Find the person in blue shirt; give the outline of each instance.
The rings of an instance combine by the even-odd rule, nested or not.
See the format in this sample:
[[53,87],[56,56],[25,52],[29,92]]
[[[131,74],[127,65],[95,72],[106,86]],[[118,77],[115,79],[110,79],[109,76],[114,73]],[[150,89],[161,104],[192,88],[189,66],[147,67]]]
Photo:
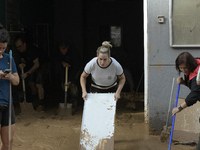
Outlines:
[[[9,54],[4,53],[7,47],[10,38],[8,32],[4,29],[0,29],[0,133],[2,144],[0,149],[6,150],[9,149],[9,97],[10,93],[9,91],[10,83],[13,85],[18,85],[19,83],[19,78],[16,67],[14,59],[12,57],[12,65],[11,72],[9,73],[5,73],[3,72],[7,69],[10,69],[10,59]],[[13,100],[11,100],[12,104],[11,111],[11,142],[13,142],[13,138],[15,129],[15,116],[14,111]]]

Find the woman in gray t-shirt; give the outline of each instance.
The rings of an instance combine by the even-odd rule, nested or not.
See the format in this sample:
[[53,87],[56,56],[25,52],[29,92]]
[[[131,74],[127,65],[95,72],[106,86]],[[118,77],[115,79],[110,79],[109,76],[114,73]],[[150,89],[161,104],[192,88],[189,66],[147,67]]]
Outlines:
[[[110,57],[110,47],[112,47],[112,45],[108,42],[106,41],[102,43],[102,45],[97,50],[97,56],[87,63],[82,74],[81,73],[80,82],[82,90],[82,97],[84,100],[87,99],[86,83],[86,79],[91,73],[92,84],[91,82],[90,92],[102,93],[115,92],[115,100],[117,100],[120,98],[120,94],[123,87],[125,83],[125,78],[122,67],[121,66],[114,58]],[[118,84],[117,86],[117,79],[119,79]]]

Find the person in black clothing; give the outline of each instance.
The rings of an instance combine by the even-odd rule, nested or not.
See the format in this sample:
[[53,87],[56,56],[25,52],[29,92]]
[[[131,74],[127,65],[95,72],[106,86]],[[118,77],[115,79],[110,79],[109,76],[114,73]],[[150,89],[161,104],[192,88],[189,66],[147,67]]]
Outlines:
[[[78,100],[78,94],[79,96],[78,89],[79,77],[81,68],[79,67],[81,66],[80,63],[81,62],[80,55],[76,47],[72,44],[67,41],[61,41],[59,44],[59,53],[56,62],[57,63],[56,67],[57,71],[56,71],[58,79],[61,84],[63,91],[65,86],[67,86],[68,90],[68,96],[67,101],[68,103],[72,103],[72,107],[75,108],[76,108]],[[65,83],[65,79],[66,73],[65,75],[66,67],[68,67],[68,81],[66,85]]]
[[[172,115],[176,115],[175,114],[180,112],[187,107],[189,107],[196,103],[196,102],[200,100],[200,86],[198,85],[197,84],[197,76],[199,68],[200,63],[200,59],[195,59],[191,54],[187,52],[184,52],[180,54],[179,55],[176,59],[175,64],[176,62],[176,69],[179,73],[179,75],[182,71],[184,74],[184,80],[182,77],[178,77],[177,80],[177,84],[182,84],[190,88],[191,92],[188,95],[185,100],[180,106],[173,108],[172,113]],[[198,144],[197,149],[200,150],[200,136]]]
[[[43,84],[45,80],[50,69],[50,64],[48,61],[48,60],[39,48],[35,45],[27,42],[25,37],[23,36],[25,35],[20,35],[18,36],[17,36],[15,44],[17,48],[20,53],[21,60],[21,64],[19,64],[19,66],[21,70],[24,68],[24,72],[25,73],[21,74],[21,78],[24,79],[28,78],[29,85],[31,89],[31,92],[34,98],[33,102],[36,101],[36,105],[33,107],[36,109],[38,105],[41,105],[43,108],[44,102],[44,91]],[[37,105],[37,100],[39,97],[39,104],[38,103]],[[38,93],[38,97],[37,95]]]

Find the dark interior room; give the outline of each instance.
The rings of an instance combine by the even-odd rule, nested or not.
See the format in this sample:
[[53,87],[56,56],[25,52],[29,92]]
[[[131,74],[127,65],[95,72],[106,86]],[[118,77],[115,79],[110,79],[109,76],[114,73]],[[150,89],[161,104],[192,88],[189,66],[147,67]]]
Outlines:
[[17,64],[19,62],[14,41],[16,34],[23,33],[27,35],[30,41],[38,45],[51,60],[51,70],[47,87],[53,87],[48,85],[54,85],[54,88],[48,89],[50,92],[57,89],[55,84],[57,79],[55,71],[55,57],[58,52],[58,43],[62,40],[66,40],[73,44],[78,50],[81,56],[81,64],[80,72],[82,72],[84,67],[89,60],[96,56],[96,51],[103,41],[110,41],[113,46],[111,50],[111,56],[115,58],[122,66],[126,75],[131,79],[128,79],[123,89],[124,92],[130,92],[130,83],[133,79],[134,85],[134,90],[138,92],[144,92],[143,81],[144,64],[143,35],[143,1],[121,0],[83,0],[85,1],[77,0],[45,0],[41,1],[37,0],[28,0],[30,1],[22,0],[19,1],[15,0],[0,0],[1,4],[0,15],[1,19],[0,21],[1,25],[9,31],[11,37],[11,41],[7,49],[7,51],[12,48],[16,63]]

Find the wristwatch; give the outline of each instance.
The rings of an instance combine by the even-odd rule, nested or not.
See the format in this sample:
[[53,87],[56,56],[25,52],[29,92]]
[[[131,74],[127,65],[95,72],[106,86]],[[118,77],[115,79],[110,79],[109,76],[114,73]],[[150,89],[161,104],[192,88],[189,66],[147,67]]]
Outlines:
[[183,110],[184,109],[180,106],[178,107],[179,111]]

